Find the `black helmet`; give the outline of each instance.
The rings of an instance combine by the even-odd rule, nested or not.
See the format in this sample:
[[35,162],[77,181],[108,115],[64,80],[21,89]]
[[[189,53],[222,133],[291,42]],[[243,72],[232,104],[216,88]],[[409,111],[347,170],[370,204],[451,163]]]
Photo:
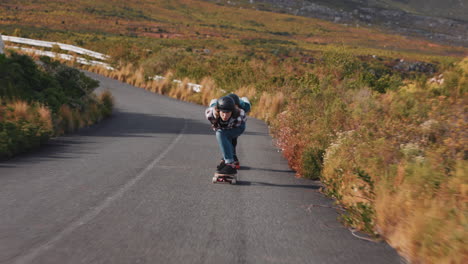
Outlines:
[[227,96],[222,96],[224,97],[219,98],[216,105],[218,109],[219,110],[223,112],[233,112],[235,108],[235,103],[233,99],[231,97]]
[[234,101],[234,103],[238,106],[240,106],[240,101],[239,96],[235,95],[237,94],[232,93],[227,95],[227,96],[231,97]]

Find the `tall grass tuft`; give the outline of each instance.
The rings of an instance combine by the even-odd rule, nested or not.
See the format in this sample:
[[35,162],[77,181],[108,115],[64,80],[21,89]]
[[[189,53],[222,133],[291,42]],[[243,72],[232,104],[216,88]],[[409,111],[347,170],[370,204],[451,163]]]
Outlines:
[[99,99],[101,103],[102,110],[101,110],[103,117],[107,117],[111,115],[112,114],[112,110],[114,106],[115,102],[114,98],[111,93],[111,92],[107,90],[101,94],[99,98]]
[[207,106],[213,98],[219,98],[222,94],[222,93],[217,87],[215,82],[212,78],[208,77],[204,77],[201,82],[202,88],[201,104]]
[[48,130],[52,131],[53,129],[53,125],[52,121],[51,112],[46,106],[40,105],[38,108],[37,113],[38,111],[40,121],[41,121],[44,126],[45,129]]
[[260,96],[257,103],[252,108],[252,115],[256,117],[264,120],[268,122],[275,118],[282,108],[285,102],[285,97],[283,93],[279,92],[272,94],[267,92],[263,92]]
[[12,115],[16,121],[21,120],[30,120],[32,119],[31,114],[30,107],[27,102],[21,101],[16,101],[10,106],[12,109],[13,110]]
[[165,74],[164,78],[165,77],[162,81],[157,82],[157,89],[156,89],[159,94],[163,94],[164,95],[168,93],[173,85],[173,73],[170,71],[169,71]]
[[192,92],[187,86],[187,85],[189,82],[189,81],[186,77],[181,83],[177,83],[173,85],[172,89],[168,92],[168,96],[175,98],[180,100],[187,101],[187,100],[189,96]]
[[127,83],[131,84],[131,85],[143,88],[146,88],[146,79],[145,75],[144,70],[141,66],[137,69],[132,69],[133,68],[134,67],[129,68],[134,72],[132,73],[127,73],[128,79]]
[[74,116],[72,112],[72,109],[67,105],[62,105],[59,110],[58,114],[59,118],[58,117],[59,134],[63,134],[69,132],[71,132],[75,130],[75,123]]

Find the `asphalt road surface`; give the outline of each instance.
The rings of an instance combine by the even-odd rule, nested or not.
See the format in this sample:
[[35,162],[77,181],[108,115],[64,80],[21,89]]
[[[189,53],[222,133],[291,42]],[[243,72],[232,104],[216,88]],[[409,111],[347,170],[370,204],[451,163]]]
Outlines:
[[0,163],[0,263],[402,263],[396,251],[384,242],[375,243],[357,238],[337,220],[338,215],[332,201],[319,192],[317,182],[296,178],[274,145],[267,126],[261,121],[249,117],[246,132],[239,138],[238,153],[243,169],[239,171],[240,182],[236,185],[210,183],[220,155],[214,134],[204,116],[204,107],[168,98],[106,78],[89,73],[94,78],[101,81],[101,89],[110,89],[116,99],[115,115],[101,123],[73,134],[55,139],[40,149]]

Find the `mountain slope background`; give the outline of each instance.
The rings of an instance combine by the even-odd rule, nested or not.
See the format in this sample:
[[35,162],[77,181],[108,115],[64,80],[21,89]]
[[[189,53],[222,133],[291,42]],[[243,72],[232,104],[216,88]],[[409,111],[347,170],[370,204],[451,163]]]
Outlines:
[[349,24],[355,26],[375,27],[411,36],[417,36],[426,38],[436,42],[457,45],[468,46],[468,5],[467,1],[457,0],[442,1],[432,0],[428,1],[416,0],[335,0],[330,1],[320,0],[254,0],[227,1],[221,0],[212,0],[213,2],[231,5],[292,14],[323,19],[343,24]]
[[20,36],[40,39],[47,38],[109,53],[115,58],[120,56],[115,53],[115,44],[123,39],[132,44],[143,46],[147,49],[156,50],[156,45],[175,46],[192,41],[193,48],[210,48],[212,52],[221,51],[243,50],[266,46],[275,48],[286,47],[300,51],[322,51],[328,49],[323,46],[328,44],[360,47],[356,52],[363,48],[434,55],[465,55],[463,49],[437,44],[421,39],[409,39],[402,36],[386,34],[376,29],[359,28],[285,14],[275,14],[249,9],[198,1],[179,0],[175,1],[127,1],[123,2],[107,1],[43,1],[17,0],[0,3],[0,23],[2,32],[6,35],[12,34]]

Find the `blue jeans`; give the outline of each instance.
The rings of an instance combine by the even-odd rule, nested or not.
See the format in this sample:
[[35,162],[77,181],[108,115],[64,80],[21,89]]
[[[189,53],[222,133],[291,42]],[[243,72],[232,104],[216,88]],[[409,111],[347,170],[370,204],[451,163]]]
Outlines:
[[234,161],[234,147],[232,143],[233,139],[238,137],[239,136],[245,131],[246,126],[247,125],[243,124],[239,127],[238,127],[226,130],[222,130],[220,129],[216,131],[216,138],[224,159],[226,163],[233,163]]

